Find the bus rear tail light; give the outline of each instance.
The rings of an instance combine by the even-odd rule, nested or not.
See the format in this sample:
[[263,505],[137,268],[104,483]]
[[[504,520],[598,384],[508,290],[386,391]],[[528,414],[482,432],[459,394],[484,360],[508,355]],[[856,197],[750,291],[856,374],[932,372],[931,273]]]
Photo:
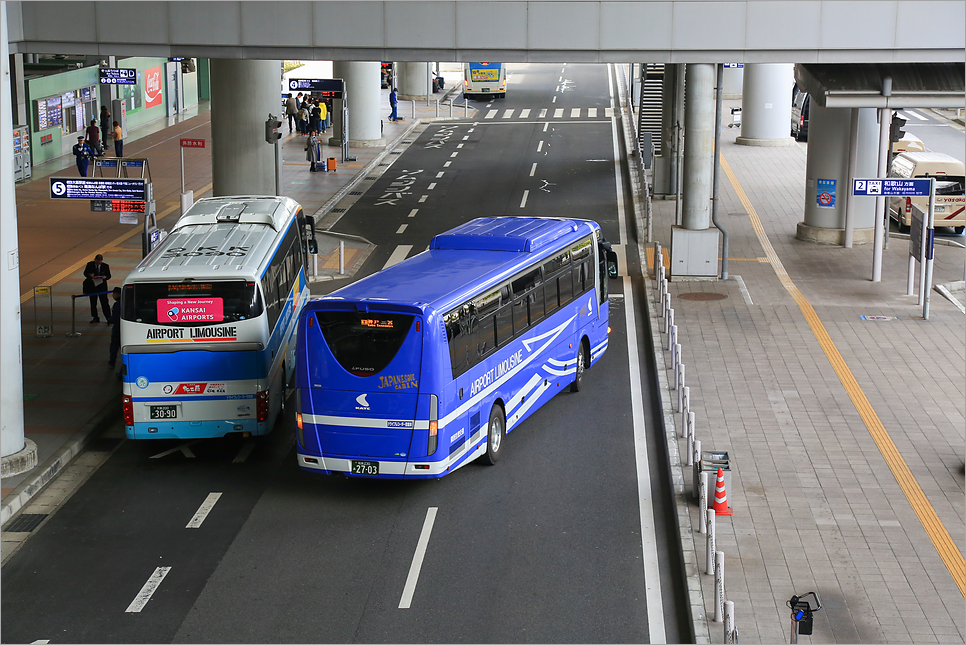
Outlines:
[[910,197],[906,197],[905,202],[905,210],[906,214],[910,214],[912,209],[912,204],[911,199]]
[[804,114],[800,115],[800,127],[804,127]]
[[268,420],[269,412],[269,391],[257,392],[256,400],[257,398],[257,422],[265,422]]
[[122,398],[122,411],[124,422],[126,426],[133,426],[134,422],[133,401],[131,396],[125,394]]
[[436,395],[430,395],[430,410],[429,431],[427,455],[433,455],[436,451],[438,443],[438,399]]
[[296,389],[296,412],[297,434],[297,438],[299,446],[304,447],[304,439],[303,420],[301,408],[301,401],[300,390]]

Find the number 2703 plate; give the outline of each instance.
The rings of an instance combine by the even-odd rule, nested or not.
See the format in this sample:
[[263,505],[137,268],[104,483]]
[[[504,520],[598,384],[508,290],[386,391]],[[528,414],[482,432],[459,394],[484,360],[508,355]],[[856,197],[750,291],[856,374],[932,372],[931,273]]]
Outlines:
[[373,461],[357,461],[353,460],[351,463],[351,473],[361,475],[379,475],[379,462]]

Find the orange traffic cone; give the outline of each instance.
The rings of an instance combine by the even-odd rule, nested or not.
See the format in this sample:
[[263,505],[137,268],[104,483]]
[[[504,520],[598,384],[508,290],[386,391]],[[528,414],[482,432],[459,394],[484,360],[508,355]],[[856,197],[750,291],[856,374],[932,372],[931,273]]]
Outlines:
[[717,472],[717,478],[715,488],[713,507],[716,515],[724,515],[728,516],[733,515],[733,509],[729,508],[728,504],[724,478],[723,469],[719,468]]

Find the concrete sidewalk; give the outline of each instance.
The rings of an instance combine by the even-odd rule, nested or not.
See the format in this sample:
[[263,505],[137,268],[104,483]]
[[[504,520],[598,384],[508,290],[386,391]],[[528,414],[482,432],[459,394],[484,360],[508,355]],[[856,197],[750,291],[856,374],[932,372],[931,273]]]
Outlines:
[[[107,363],[111,328],[104,323],[91,324],[88,298],[77,298],[72,312],[72,294],[80,294],[84,264],[100,252],[110,265],[113,276],[109,284],[117,287],[141,259],[140,226],[121,225],[113,213],[91,213],[88,204],[49,200],[49,176],[76,176],[72,157],[55,160],[34,168],[31,180],[17,185],[18,225],[20,237],[24,383],[25,438],[37,444],[37,466],[22,474],[3,478],[0,524],[6,524],[18,511],[65,467],[99,431],[119,421],[121,387]],[[456,99],[462,116],[458,84],[447,77],[447,85],[428,106],[425,101],[399,102],[403,121],[389,122],[388,90],[381,91],[385,147],[349,148],[354,161],[343,163],[341,149],[324,139],[324,157],[337,157],[337,172],[309,173],[304,151],[304,136],[283,132],[282,144],[281,192],[302,204],[306,213],[314,214],[318,222],[320,253],[317,273],[313,261],[309,268],[311,282],[339,278],[339,237],[325,232],[356,197],[348,193],[367,177],[378,176],[390,165],[385,158],[419,126],[421,119],[433,120],[438,113],[448,117],[450,99]],[[210,114],[206,103],[179,117],[150,124],[130,132],[125,142],[126,158],[148,158],[159,216],[159,226],[170,229],[180,215],[181,169],[180,136],[210,140]],[[211,194],[210,147],[185,150],[186,187],[198,198]],[[341,238],[347,242],[346,276],[359,268],[371,249],[365,240]],[[33,286],[52,286],[51,310],[34,313]],[[53,318],[53,335],[44,339],[36,336],[36,322],[46,316]],[[68,337],[72,323],[81,336]],[[475,113],[471,101],[468,114]]]
[[[731,484],[726,494],[734,515],[716,517],[716,550],[724,552],[724,599],[734,602],[740,642],[787,643],[791,620],[786,601],[794,594],[818,591],[824,607],[814,615],[814,633],[803,642],[964,642],[964,382],[966,319],[959,305],[932,293],[930,320],[924,321],[915,297],[905,296],[908,241],[894,237],[885,253],[882,283],[871,283],[872,246],[821,246],[795,240],[796,224],[803,218],[806,146],[748,147],[734,144],[736,133],[723,129],[720,216],[730,235],[729,281],[669,283],[669,290],[700,448],[730,453]],[[680,435],[682,421],[655,279],[646,279],[653,343],[662,384],[665,423],[675,480],[698,642],[724,642],[723,624],[714,622],[714,577],[705,573],[706,536],[698,533],[698,505],[692,494],[692,469],[685,465],[687,445]],[[937,245],[934,283],[961,287],[964,270],[963,236],[948,237],[955,245]],[[674,216],[674,201],[654,201],[654,236],[667,250]]]

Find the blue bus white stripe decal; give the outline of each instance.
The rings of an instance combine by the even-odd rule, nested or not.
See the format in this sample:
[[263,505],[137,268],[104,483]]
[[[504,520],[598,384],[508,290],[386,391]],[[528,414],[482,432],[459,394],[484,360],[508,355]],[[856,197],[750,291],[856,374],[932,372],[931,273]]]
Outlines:
[[[371,428],[406,429],[428,429],[429,424],[428,420],[419,421],[377,418],[368,418],[326,415],[303,414],[303,422],[317,425]],[[389,425],[390,423],[399,425]]]

